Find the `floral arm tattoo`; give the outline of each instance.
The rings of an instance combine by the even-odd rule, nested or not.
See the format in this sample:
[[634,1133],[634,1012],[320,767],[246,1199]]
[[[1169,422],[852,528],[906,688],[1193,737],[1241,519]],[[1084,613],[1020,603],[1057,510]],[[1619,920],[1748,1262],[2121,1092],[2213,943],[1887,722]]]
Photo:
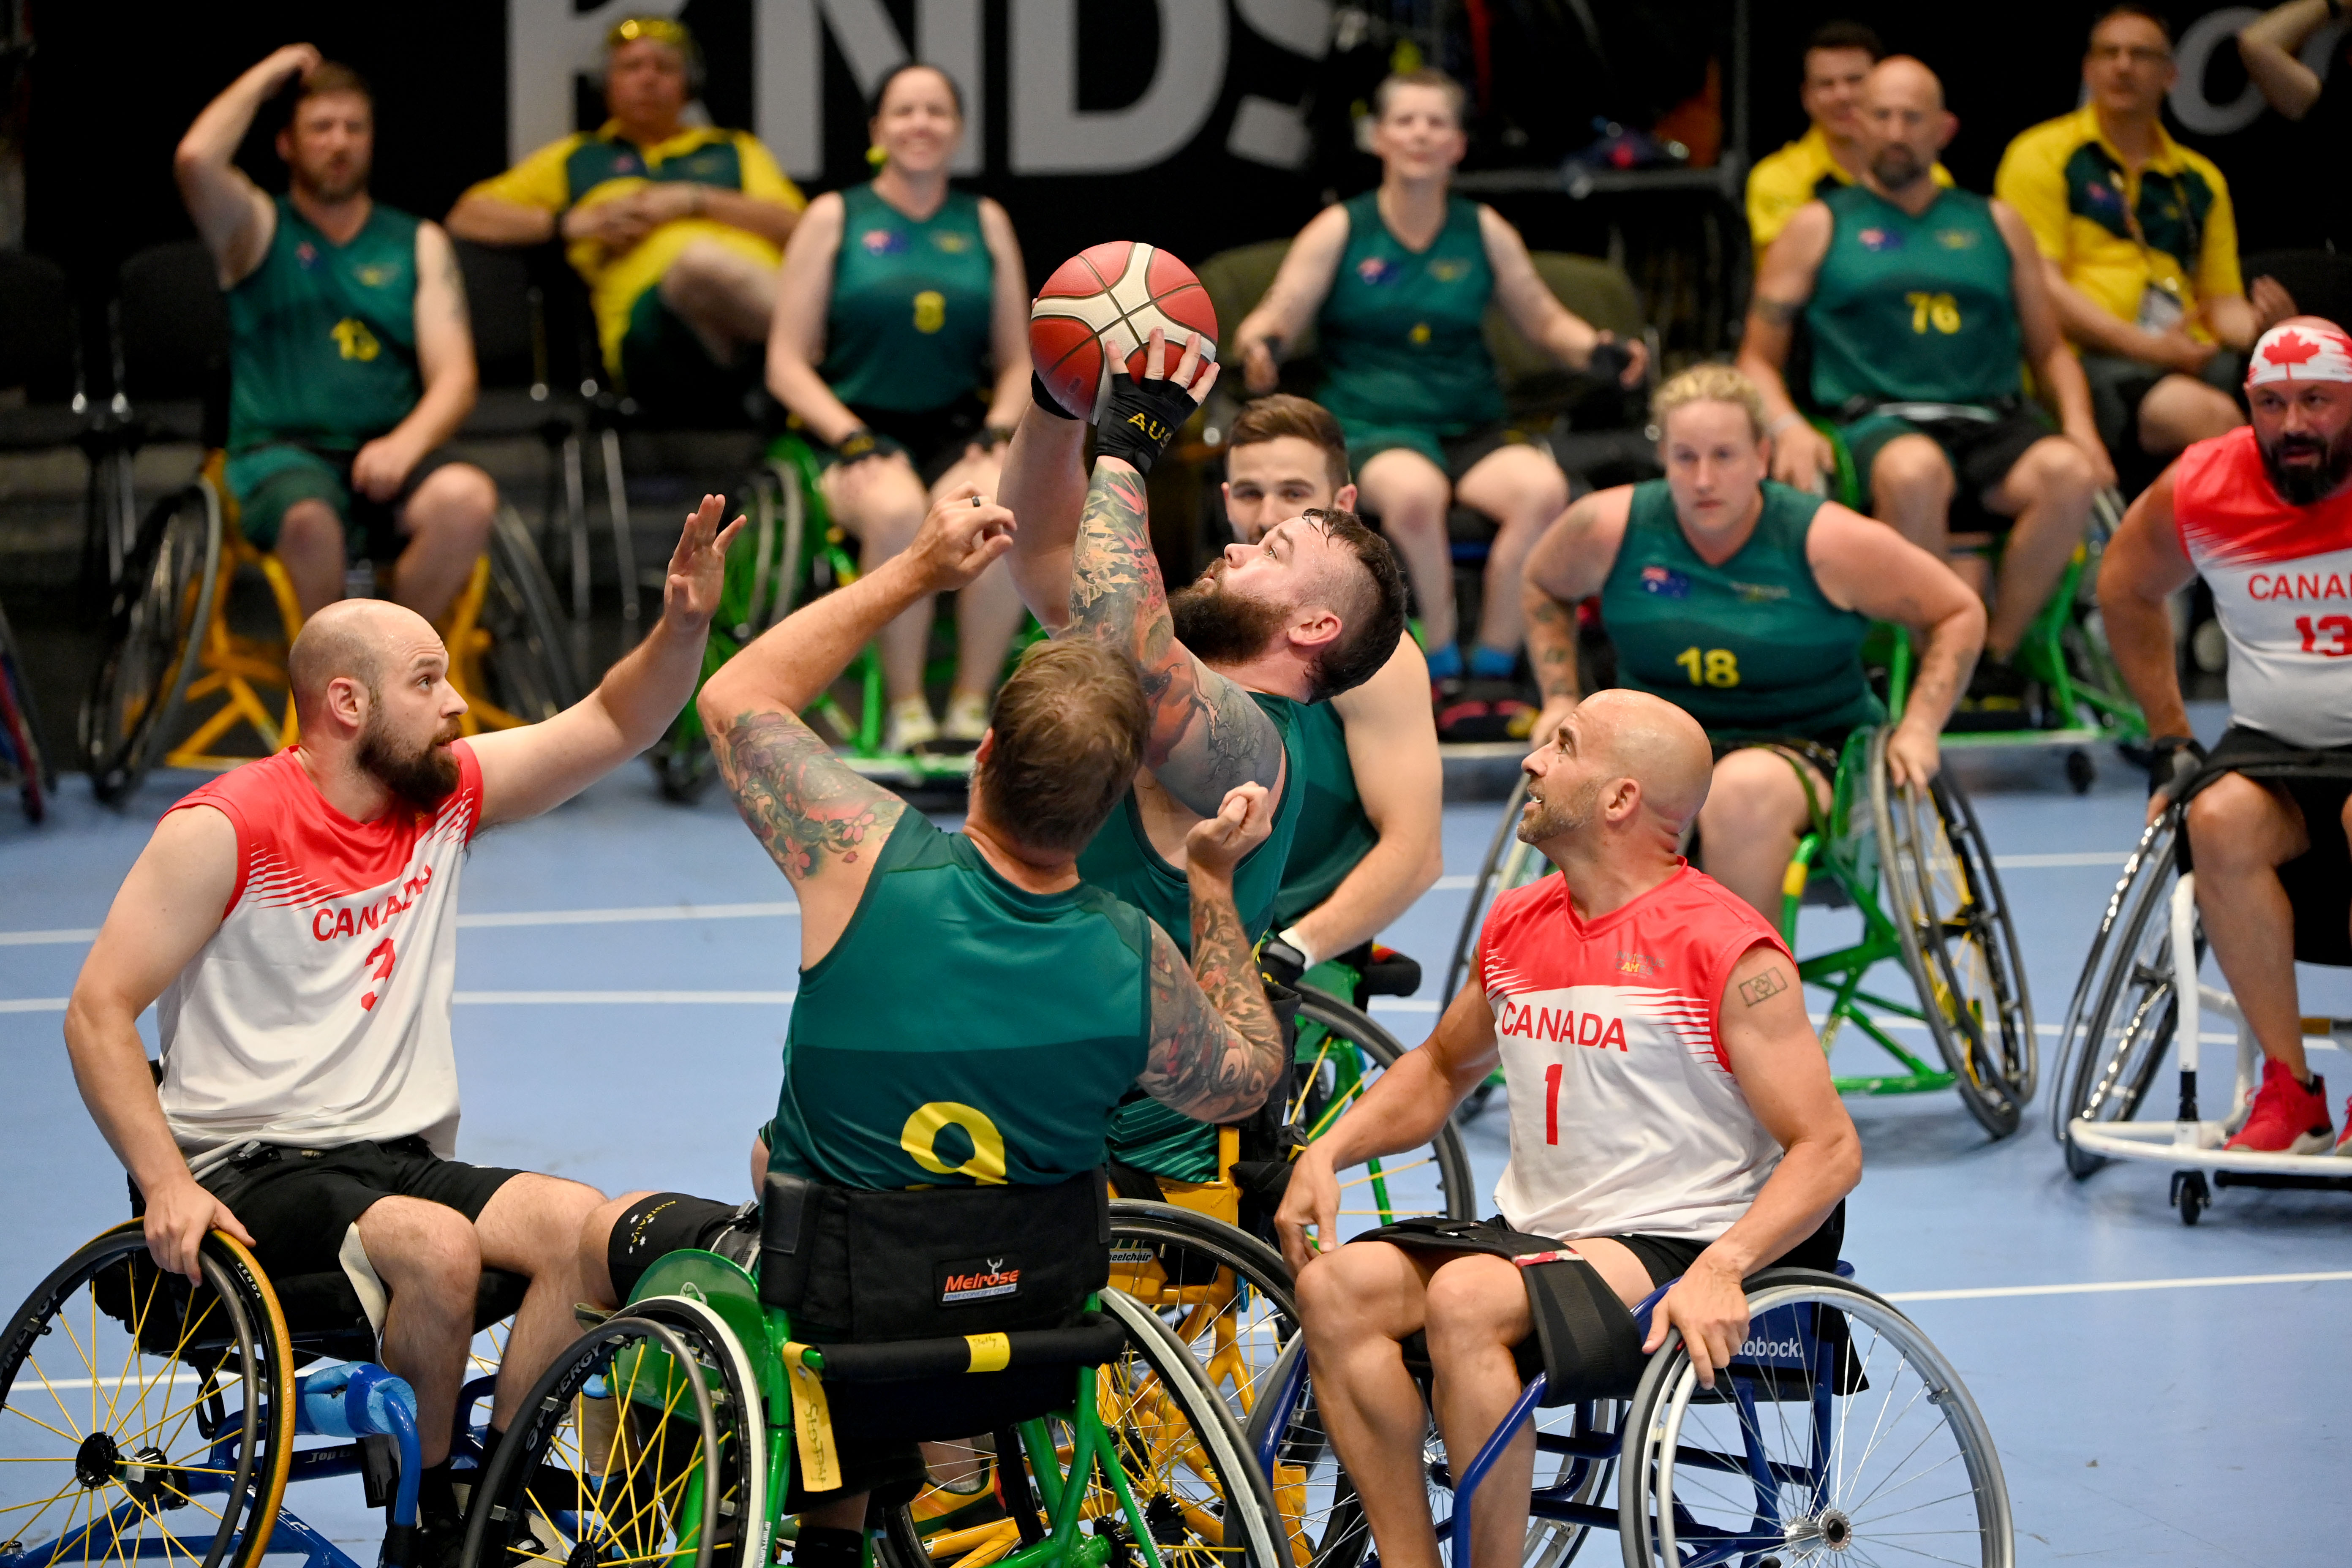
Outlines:
[[1576,699],[1579,695],[1577,621],[1575,612],[1530,583],[1525,604],[1526,640],[1542,696],[1548,700],[1556,698]]
[[740,815],[787,877],[796,885],[819,878],[830,865],[849,866],[877,851],[906,808],[903,801],[847,767],[829,746],[795,715],[777,710],[748,710],[710,736],[718,763]]
[[1175,637],[1164,584],[1150,542],[1144,480],[1130,469],[1097,465],[1086,501],[1074,558],[1069,631],[1127,649],[1138,661],[1152,720],[1145,763],[1171,795],[1197,815],[1213,815],[1232,787],[1253,781],[1273,790],[1281,775],[1282,744],[1276,727],[1241,686],[1203,666]]
[[1154,924],[1150,964],[1152,1036],[1147,1065],[1139,1085],[1153,1097],[1201,1121],[1217,1123],[1244,1120],[1264,1105],[1282,1069],[1281,1030],[1265,997],[1231,899],[1206,898],[1196,889],[1191,904],[1195,961],[1190,973],[1174,941]]

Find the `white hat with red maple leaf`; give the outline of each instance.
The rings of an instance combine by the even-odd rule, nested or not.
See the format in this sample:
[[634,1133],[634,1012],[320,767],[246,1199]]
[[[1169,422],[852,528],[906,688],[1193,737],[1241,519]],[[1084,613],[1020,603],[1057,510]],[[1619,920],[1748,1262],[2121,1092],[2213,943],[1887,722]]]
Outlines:
[[2250,388],[2274,383],[2352,383],[2352,338],[2334,325],[2313,318],[2297,318],[2273,327],[2259,339],[2251,354],[2245,385]]

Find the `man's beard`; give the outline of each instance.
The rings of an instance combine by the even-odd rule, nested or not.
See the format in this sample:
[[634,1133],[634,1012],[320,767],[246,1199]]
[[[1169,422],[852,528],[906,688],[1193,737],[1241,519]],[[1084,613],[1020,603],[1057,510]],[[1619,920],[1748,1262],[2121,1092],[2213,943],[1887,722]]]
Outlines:
[[296,169],[293,174],[308,195],[321,203],[337,204],[349,200],[365,189],[371,170],[366,161],[352,161],[338,174],[330,167]]
[[[2314,436],[2283,435],[2275,444],[2258,442],[2265,468],[2277,495],[2291,506],[2311,506],[2333,495],[2352,474],[2352,429],[2326,443]],[[2289,455],[2321,453],[2323,461],[2305,467],[2287,467],[2283,460]]]
[[1536,798],[1534,814],[1522,816],[1516,834],[1519,841],[1532,847],[1580,830],[1588,825],[1596,814],[1601,781],[1596,779],[1570,788],[1565,799]]
[[1906,146],[1895,145],[1880,150],[1871,162],[1871,173],[1879,184],[1890,191],[1900,191],[1915,184],[1927,174],[1927,167]]
[[356,759],[361,768],[381,783],[396,796],[426,815],[435,814],[457,785],[461,773],[451,744],[463,733],[457,720],[452,719],[423,747],[405,753],[398,751],[380,711],[372,713],[360,740]]
[[[1284,607],[1226,590],[1213,581],[1201,581],[1171,595],[1169,606],[1176,636],[1194,656],[1212,665],[1245,663],[1261,656],[1286,625],[1289,612]],[[1213,565],[1206,576],[1213,580],[1223,576],[1221,562]]]

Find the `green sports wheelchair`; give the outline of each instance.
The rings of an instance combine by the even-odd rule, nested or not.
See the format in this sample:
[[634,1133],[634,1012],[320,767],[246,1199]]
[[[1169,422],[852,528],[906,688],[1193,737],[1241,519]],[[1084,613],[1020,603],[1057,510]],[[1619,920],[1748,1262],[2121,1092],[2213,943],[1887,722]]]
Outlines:
[[[856,544],[827,514],[816,454],[801,437],[786,433],[772,442],[747,484],[747,526],[730,550],[719,607],[712,619],[698,684],[793,610],[858,576]],[[862,773],[902,786],[956,785],[970,777],[971,756],[893,753],[884,750],[885,689],[879,654],[868,646],[851,668],[857,692],[855,715],[834,691],[820,697],[811,710],[832,732],[848,763]],[[697,797],[713,776],[715,763],[695,704],[691,700],[648,754],[664,796],[680,802]],[[1032,620],[1014,644],[1013,658],[1044,635]]]
[[[1805,984],[1827,995],[1820,1032],[1826,1049],[1849,1025],[1893,1057],[1895,1070],[1838,1079],[1842,1093],[1889,1094],[1956,1089],[1968,1110],[1995,1138],[2014,1132],[2036,1084],[2037,1044],[2021,953],[1991,856],[1964,790],[1947,768],[1926,788],[1891,786],[1884,755],[1890,727],[1856,729],[1846,742],[1827,801],[1812,799],[1812,826],[1801,838],[1788,868],[1780,927]],[[1513,836],[1525,790],[1524,777],[1503,813],[1473,889],[1449,967],[1444,994],[1451,997],[1462,984],[1486,908],[1496,893],[1531,883],[1552,869],[1542,856]],[[1798,943],[1799,911],[1808,904],[1851,908],[1860,920],[1859,937],[1808,955]],[[1873,972],[1888,960],[1898,963],[1910,982],[1907,1000],[1874,987]],[[1895,1032],[1925,1029],[1942,1065],[1934,1066]]]

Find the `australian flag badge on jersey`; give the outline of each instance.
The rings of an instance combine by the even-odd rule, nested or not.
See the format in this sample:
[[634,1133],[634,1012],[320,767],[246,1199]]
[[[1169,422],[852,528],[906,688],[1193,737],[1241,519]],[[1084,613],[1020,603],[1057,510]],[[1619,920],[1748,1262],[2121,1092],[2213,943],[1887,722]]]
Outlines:
[[1881,253],[1902,249],[1904,237],[1897,232],[1872,226],[1857,231],[1857,238],[1864,248],[1875,253]]
[[887,227],[867,230],[861,237],[861,244],[869,254],[877,257],[903,253],[908,248],[907,236],[901,231]]
[[1690,580],[1683,574],[1664,566],[1652,564],[1641,568],[1640,580],[1643,591],[1654,595],[1680,600],[1687,598],[1690,589]]
[[1400,268],[1385,258],[1375,256],[1363,258],[1357,265],[1357,271],[1362,283],[1377,286],[1391,281],[1399,274]]

